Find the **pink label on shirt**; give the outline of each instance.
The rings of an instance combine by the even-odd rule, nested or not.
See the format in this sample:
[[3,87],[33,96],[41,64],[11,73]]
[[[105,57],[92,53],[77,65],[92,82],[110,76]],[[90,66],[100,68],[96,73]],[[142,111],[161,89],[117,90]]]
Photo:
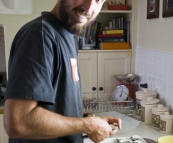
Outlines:
[[76,59],[72,58],[71,59],[72,73],[73,81],[75,82],[79,80],[78,72],[77,61]]

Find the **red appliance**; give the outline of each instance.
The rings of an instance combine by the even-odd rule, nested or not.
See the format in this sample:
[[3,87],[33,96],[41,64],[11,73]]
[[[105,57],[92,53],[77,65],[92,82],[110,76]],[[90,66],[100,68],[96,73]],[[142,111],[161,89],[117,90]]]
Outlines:
[[135,101],[136,101],[135,92],[135,84],[133,82],[136,78],[137,76],[133,74],[125,74],[121,75],[123,74],[117,74],[119,75],[115,75],[115,78],[119,81],[119,85],[124,85],[128,88],[129,92],[129,96]]

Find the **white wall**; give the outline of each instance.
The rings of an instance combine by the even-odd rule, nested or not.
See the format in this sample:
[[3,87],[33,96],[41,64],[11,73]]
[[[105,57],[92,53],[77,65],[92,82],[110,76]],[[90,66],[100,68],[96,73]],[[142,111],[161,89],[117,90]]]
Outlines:
[[138,46],[140,47],[154,49],[171,52],[173,52],[173,17],[162,18],[162,6],[163,0],[160,0],[159,13],[159,18],[151,19],[146,19],[147,7],[147,0],[138,0],[138,18],[139,22],[138,29]]
[[17,32],[21,27],[23,25],[29,21],[39,16],[40,16],[41,12],[44,11],[51,11],[55,4],[56,4],[57,0],[33,0],[32,5],[33,5],[32,12],[33,10],[32,14],[28,15],[24,15],[20,14],[21,15],[9,14],[0,14],[0,24],[3,24],[5,28],[5,34],[6,56],[6,63],[8,63],[8,61],[11,45],[12,41],[14,37]]
[[146,19],[147,7],[147,0],[139,0],[138,3],[138,30],[137,34],[138,40],[137,38],[136,58],[135,62],[136,62],[135,70],[136,74],[140,76],[140,78],[139,82],[142,83],[147,83],[149,84],[149,88],[153,90],[157,90],[162,104],[171,108],[172,115],[173,113],[173,75],[172,77],[173,71],[173,17],[162,18],[162,6],[163,0],[160,0],[159,17],[160,18],[150,19]]

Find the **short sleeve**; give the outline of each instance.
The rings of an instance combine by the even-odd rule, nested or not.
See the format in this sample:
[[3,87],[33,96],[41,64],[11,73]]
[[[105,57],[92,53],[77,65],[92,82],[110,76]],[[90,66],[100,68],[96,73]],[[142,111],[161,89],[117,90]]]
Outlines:
[[40,31],[38,31],[32,30],[34,31],[29,31],[29,33],[25,33],[21,34],[15,38],[15,40],[12,45],[12,50],[10,55],[9,66],[9,73],[7,86],[5,99],[12,98],[19,98],[33,100],[54,104],[55,96],[54,90],[53,90],[51,77],[52,77],[53,52],[53,43],[54,43],[50,35]]

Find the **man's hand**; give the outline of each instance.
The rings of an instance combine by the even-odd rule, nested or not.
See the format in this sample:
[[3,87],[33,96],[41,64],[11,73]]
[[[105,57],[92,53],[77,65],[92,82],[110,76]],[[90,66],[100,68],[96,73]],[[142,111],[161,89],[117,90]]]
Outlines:
[[117,124],[120,130],[121,126],[121,120],[117,118],[109,117],[89,117],[87,118],[86,119],[86,123],[87,127],[85,127],[89,130],[86,133],[91,140],[96,143],[98,143],[102,141],[106,138],[107,138],[111,135],[117,132],[115,131],[117,130],[112,130],[111,126],[108,124]]
[[[109,124],[113,125],[118,126],[118,129],[121,129],[121,123],[122,123],[121,119],[112,117],[101,117],[109,123]],[[112,130],[112,133],[110,135],[114,134],[118,131],[116,130]]]

